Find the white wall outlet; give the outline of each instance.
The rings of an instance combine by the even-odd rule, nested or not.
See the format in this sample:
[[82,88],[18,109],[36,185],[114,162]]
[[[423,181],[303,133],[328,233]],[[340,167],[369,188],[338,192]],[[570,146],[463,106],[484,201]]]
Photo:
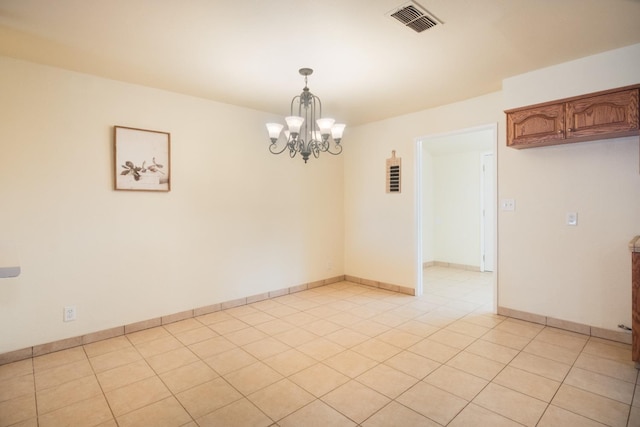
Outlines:
[[502,211],[515,211],[515,199],[502,199],[500,205]]
[[566,215],[566,224],[570,226],[577,226],[578,220],[578,216],[577,212],[568,212]]
[[64,308],[63,317],[63,321],[66,322],[75,321],[77,313],[76,306],[65,306]]

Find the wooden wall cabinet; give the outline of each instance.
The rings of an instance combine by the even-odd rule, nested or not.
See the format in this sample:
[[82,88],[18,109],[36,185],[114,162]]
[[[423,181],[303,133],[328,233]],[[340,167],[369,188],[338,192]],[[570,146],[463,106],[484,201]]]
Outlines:
[[606,91],[505,111],[507,118],[507,146],[520,149],[618,137],[640,135],[640,118],[639,113],[640,85]]

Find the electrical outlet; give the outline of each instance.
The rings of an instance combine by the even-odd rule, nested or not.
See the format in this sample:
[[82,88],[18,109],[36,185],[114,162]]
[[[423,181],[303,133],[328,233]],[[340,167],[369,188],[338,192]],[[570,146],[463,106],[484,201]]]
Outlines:
[[327,260],[326,266],[326,270],[328,271],[332,271],[333,269],[333,261],[331,260]]
[[515,211],[515,199],[502,199],[500,204],[502,212],[503,211]]
[[63,321],[66,322],[75,321],[76,319],[76,307],[74,306],[65,306],[64,308],[63,317]]

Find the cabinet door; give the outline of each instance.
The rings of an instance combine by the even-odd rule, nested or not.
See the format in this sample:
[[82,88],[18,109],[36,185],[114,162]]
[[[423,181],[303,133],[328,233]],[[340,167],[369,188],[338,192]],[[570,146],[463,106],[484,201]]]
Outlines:
[[513,111],[507,113],[507,146],[515,148],[523,148],[556,144],[565,138],[564,127],[565,110],[564,104],[556,104]]
[[595,137],[599,135],[633,131],[639,129],[638,102],[639,89],[633,89],[585,98],[573,101],[567,102],[567,138],[578,137]]

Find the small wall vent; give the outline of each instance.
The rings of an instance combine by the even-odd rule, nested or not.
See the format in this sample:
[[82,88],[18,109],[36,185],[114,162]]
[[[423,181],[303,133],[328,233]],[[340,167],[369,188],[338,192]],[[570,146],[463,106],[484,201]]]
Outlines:
[[392,157],[386,160],[386,193],[401,193],[401,158],[396,157],[396,151],[392,149]]
[[419,33],[429,29],[435,26],[444,23],[421,6],[415,2],[410,1],[387,13],[387,15],[393,18],[401,23],[405,26]]

